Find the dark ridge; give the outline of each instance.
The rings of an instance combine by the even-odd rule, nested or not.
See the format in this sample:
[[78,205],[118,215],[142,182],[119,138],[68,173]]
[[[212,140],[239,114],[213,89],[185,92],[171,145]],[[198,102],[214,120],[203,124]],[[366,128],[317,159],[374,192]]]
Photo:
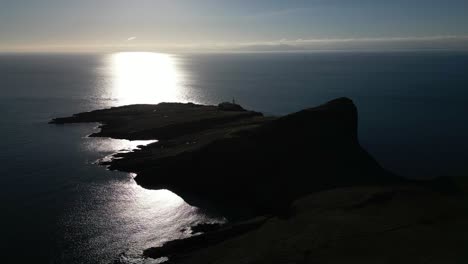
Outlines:
[[[218,203],[218,207],[250,209],[256,212],[280,214],[287,209],[291,202],[305,194],[326,189],[363,184],[380,184],[399,183],[404,181],[381,167],[359,144],[357,137],[357,109],[349,98],[340,98],[318,107],[308,109],[267,122],[261,125],[222,137],[191,150],[155,160],[143,166],[138,166],[136,181],[146,188],[168,188],[182,194],[188,203],[197,204],[193,197]],[[119,165],[113,168],[119,169]]]
[[205,106],[193,104],[166,103],[155,105],[140,105],[119,107],[78,114],[71,117],[51,120],[55,124],[86,122],[99,122],[104,124],[100,132],[93,135],[130,139],[159,139],[158,143],[152,144],[134,152],[118,155],[123,159],[116,159],[107,164],[110,169],[137,173],[136,182],[146,188],[173,190],[192,205],[214,207],[229,216],[267,214],[287,215],[290,203],[300,197],[309,193],[327,189],[348,186],[399,183],[404,181],[381,167],[359,144],[357,134],[358,117],[356,108],[351,99],[339,98],[317,107],[307,109],[279,118],[265,117],[260,113],[246,110],[237,104],[223,103],[218,106]]
[[372,262],[391,259],[398,263],[416,263],[424,255],[431,255],[433,259],[442,260],[456,253],[456,260],[467,260],[465,226],[468,216],[465,189],[452,179],[442,178],[425,181],[411,181],[397,176],[383,168],[360,146],[357,133],[358,115],[354,104],[349,98],[339,98],[319,106],[281,117],[265,117],[260,113],[246,110],[237,104],[223,103],[217,106],[172,103],[126,106],[77,114],[71,117],[54,119],[51,123],[58,124],[88,122],[101,122],[101,132],[92,135],[128,139],[155,139],[160,140],[134,152],[120,154],[108,164],[110,169],[137,173],[136,181],[143,187],[153,189],[169,189],[180,195],[187,203],[203,208],[213,208],[233,223],[225,226],[201,225],[192,228],[193,233],[203,233],[183,240],[170,241],[161,247],[144,250],[144,256],[151,258],[169,257],[172,263],[233,263],[240,256],[249,263],[325,263],[362,262],[362,256],[371,256]]

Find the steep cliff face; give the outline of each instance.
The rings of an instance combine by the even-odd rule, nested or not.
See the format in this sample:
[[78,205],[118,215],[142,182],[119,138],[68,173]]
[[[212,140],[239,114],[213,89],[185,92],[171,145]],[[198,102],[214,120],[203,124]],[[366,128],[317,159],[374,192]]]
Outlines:
[[189,202],[196,204],[198,199],[215,202],[221,209],[227,205],[231,208],[251,208],[269,213],[288,208],[290,202],[305,194],[326,189],[361,184],[385,184],[403,181],[385,170],[359,145],[357,137],[357,112],[352,100],[340,98],[315,108],[308,109],[267,122],[253,128],[247,127],[232,133],[227,133],[214,141],[201,145],[190,151],[178,153],[172,156],[153,161],[151,165],[138,173],[137,182],[146,188],[167,188],[178,192]]
[[[339,263],[347,262],[366,263],[464,263],[468,260],[466,222],[468,218],[466,183],[458,184],[450,179],[442,179],[414,182],[396,176],[382,168],[359,144],[357,132],[358,118],[356,107],[350,99],[340,98],[320,106],[277,118],[246,110],[236,105],[205,106],[190,104],[135,105],[83,113],[67,118],[54,119],[51,123],[103,122],[102,131],[93,135],[130,139],[156,139],[160,141],[134,152],[122,154],[107,164],[112,169],[137,173],[136,181],[143,187],[157,189],[163,188],[173,190],[189,203],[202,207],[213,206],[224,215],[236,220],[225,226],[202,227],[208,233],[182,240],[171,241],[162,247],[145,249],[144,256],[151,258],[169,257],[170,263]],[[261,215],[246,221],[242,219]]]
[[259,113],[245,110],[239,106],[226,108],[222,106],[204,106],[192,104],[170,104],[126,106],[78,114],[72,117],[55,119],[52,123],[60,124],[79,122],[103,122],[102,131],[92,136],[105,136],[130,139],[158,139],[158,143],[147,146],[138,151],[121,155],[122,159],[116,159],[108,164],[113,169],[137,173],[136,181],[144,187],[155,189],[166,188],[174,191],[180,195],[188,202],[195,205],[208,204],[219,209],[228,208],[225,213],[238,209],[240,213],[284,213],[292,201],[303,195],[325,189],[363,184],[384,184],[403,181],[386,171],[359,145],[357,134],[358,117],[356,107],[350,99],[339,98],[318,107],[307,109],[279,118],[265,117]]

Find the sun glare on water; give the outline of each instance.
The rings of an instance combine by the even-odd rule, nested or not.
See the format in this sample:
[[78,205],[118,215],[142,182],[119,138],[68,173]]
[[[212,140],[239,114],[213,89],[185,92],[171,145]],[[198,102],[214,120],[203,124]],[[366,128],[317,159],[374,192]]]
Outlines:
[[176,64],[176,60],[174,56],[160,53],[144,52],[122,52],[111,55],[111,66],[113,78],[112,89],[112,97],[117,99],[121,105],[148,103],[171,102],[180,101],[182,75]]

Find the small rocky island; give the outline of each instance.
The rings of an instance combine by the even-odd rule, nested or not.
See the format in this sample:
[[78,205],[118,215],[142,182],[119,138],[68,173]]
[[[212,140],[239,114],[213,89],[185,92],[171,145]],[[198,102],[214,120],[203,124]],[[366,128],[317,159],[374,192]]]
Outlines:
[[77,114],[71,117],[53,119],[52,124],[99,122],[101,131],[91,136],[135,140],[159,140],[134,152],[119,154],[119,158],[106,163],[110,169],[136,173],[137,184],[150,189],[168,189],[180,195],[187,203],[203,208],[214,208],[231,220],[227,225],[193,227],[199,234],[187,239],[168,242],[163,247],[144,250],[144,256],[151,258],[169,257],[169,263],[342,263],[350,262],[369,263],[465,263],[468,259],[468,230],[465,226],[468,221],[468,205],[465,193],[466,180],[442,178],[419,181],[402,178],[381,167],[359,144],[357,132],[358,120],[357,110],[351,99],[339,98],[317,107],[280,117],[267,117],[258,112],[245,110],[239,105],[227,103],[214,106],[174,103],[163,103],[156,105],[132,105]]

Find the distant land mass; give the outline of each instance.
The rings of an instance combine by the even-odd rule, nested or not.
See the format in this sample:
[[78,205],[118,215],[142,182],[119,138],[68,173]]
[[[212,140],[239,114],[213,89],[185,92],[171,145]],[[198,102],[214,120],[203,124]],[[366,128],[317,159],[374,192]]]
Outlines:
[[268,117],[258,112],[246,110],[235,103],[223,103],[217,106],[174,103],[163,103],[156,105],[132,105],[76,114],[70,117],[52,119],[52,124],[100,122],[101,131],[90,136],[135,140],[159,140],[133,152],[117,154],[115,159],[102,163],[113,170],[137,173],[136,182],[148,189],[168,189],[178,194],[189,204],[203,208],[213,208],[231,220],[225,225],[216,224],[191,227],[194,235],[187,239],[167,242],[163,247],[145,249],[143,255],[149,258],[169,257],[169,263],[339,263],[348,262],[371,263],[462,263],[468,260],[468,230],[465,226],[468,219],[466,192],[467,181],[456,178],[441,178],[419,181],[404,178],[384,169],[358,142],[358,116],[356,106],[349,98],[338,98],[322,105],[280,117]]

